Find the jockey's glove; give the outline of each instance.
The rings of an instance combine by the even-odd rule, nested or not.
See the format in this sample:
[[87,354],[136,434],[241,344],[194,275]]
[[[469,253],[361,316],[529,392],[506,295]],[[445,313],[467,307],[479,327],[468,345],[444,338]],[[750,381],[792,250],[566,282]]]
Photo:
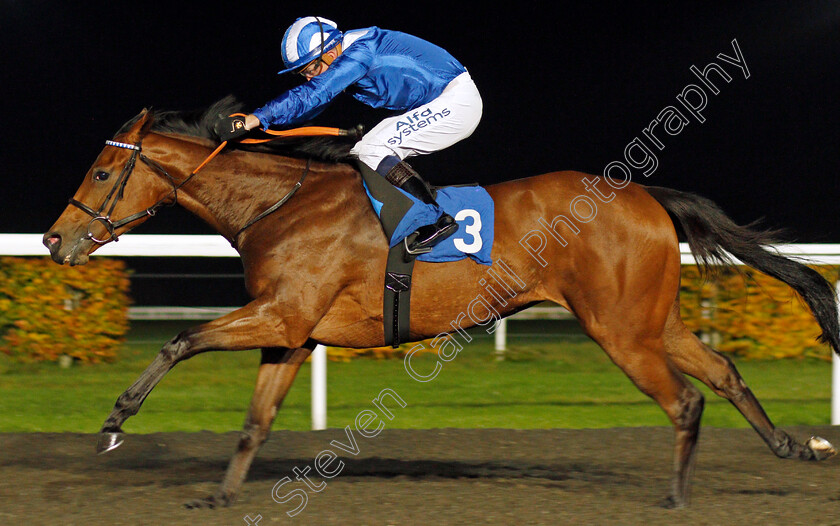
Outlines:
[[238,139],[249,133],[249,131],[246,127],[246,115],[234,115],[224,116],[219,114],[214,126],[214,130],[221,141],[226,141]]

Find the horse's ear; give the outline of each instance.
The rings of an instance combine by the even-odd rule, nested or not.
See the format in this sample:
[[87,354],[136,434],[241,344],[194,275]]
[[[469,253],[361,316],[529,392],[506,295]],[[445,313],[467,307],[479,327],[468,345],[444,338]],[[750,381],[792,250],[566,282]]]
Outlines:
[[154,120],[154,112],[148,108],[144,108],[134,120],[127,133],[128,137],[131,142],[138,142],[150,129]]
[[151,108],[144,108],[140,113],[140,117],[139,121],[140,127],[140,133],[144,134],[149,131],[152,125],[154,118],[154,114]]

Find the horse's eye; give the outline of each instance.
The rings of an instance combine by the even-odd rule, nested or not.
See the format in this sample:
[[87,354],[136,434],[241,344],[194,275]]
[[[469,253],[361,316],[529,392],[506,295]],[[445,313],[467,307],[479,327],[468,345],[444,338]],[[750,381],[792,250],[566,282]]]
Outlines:
[[94,175],[94,179],[97,181],[103,181],[107,180],[110,176],[110,173],[109,173],[105,171],[97,171]]

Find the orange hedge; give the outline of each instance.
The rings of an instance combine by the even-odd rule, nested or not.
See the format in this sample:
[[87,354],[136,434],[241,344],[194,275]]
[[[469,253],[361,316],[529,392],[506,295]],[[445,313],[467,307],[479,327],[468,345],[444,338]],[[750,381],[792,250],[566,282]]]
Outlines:
[[[743,276],[733,270],[724,271],[719,278],[706,282],[701,279],[696,266],[683,266],[680,299],[682,318],[692,331],[705,335],[713,346],[720,351],[747,358],[767,359],[797,357],[813,357],[831,359],[830,346],[815,341],[821,330],[805,303],[786,285],[762,273],[745,268]],[[837,279],[838,267],[812,267],[834,284]]]
[[336,361],[347,362],[356,358],[372,358],[377,360],[396,358],[403,359],[413,347],[421,343],[425,343],[425,349],[419,350],[419,353],[435,353],[438,351],[431,346],[431,339],[420,342],[414,342],[405,344],[401,344],[398,348],[393,348],[388,346],[373,348],[356,349],[333,347],[327,347],[327,356],[329,360]]
[[96,259],[84,266],[70,267],[60,266],[45,258],[24,258],[2,257],[0,263],[0,351],[22,362],[55,361],[64,354],[85,362],[109,361],[114,358],[128,330],[129,281],[125,263],[111,259]]

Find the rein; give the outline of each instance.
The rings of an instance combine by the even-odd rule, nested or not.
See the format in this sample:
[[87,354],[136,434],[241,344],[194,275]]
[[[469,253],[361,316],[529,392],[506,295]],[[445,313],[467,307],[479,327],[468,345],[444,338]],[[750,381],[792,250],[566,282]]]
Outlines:
[[[194,177],[227,146],[227,141],[223,142],[210,154],[185,178],[179,183],[157,162],[142,154],[142,138],[136,145],[110,140],[105,141],[105,145],[131,150],[131,155],[119,175],[113,186],[99,207],[95,209],[73,198],[69,199],[69,203],[91,216],[86,237],[96,243],[101,244],[119,241],[116,229],[149,216],[154,216],[161,206],[172,206],[178,203],[177,191]],[[154,204],[144,210],[115,221],[110,218],[118,201],[123,198],[126,185],[134,169],[138,158],[149,167],[166,177],[172,186],[172,190]],[[347,136],[359,134],[360,129],[348,130],[326,127],[304,127],[288,130],[278,131],[262,129],[272,137],[261,139],[244,139],[240,142],[253,144],[267,142],[287,137],[314,136]],[[306,166],[299,180],[288,193],[273,205],[252,219],[234,234],[230,244],[236,249],[236,242],[240,234],[254,224],[277,210],[291,198],[302,185],[311,165],[311,159],[308,159]],[[102,224],[109,236],[101,240],[92,233],[92,226],[97,223]]]

